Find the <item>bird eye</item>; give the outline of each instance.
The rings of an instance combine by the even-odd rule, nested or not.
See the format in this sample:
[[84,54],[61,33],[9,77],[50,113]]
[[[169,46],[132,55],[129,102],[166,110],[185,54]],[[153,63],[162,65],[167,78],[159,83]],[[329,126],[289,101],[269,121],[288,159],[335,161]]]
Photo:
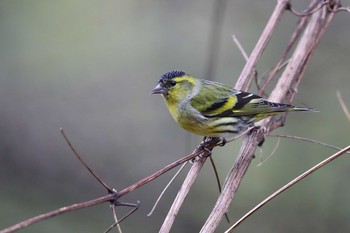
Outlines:
[[171,79],[170,84],[171,86],[175,86],[176,85],[176,81],[172,80]]

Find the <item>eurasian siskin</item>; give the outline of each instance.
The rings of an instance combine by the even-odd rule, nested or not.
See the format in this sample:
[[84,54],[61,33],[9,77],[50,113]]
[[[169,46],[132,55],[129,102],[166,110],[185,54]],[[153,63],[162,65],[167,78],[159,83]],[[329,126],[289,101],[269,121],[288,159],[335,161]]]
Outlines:
[[194,78],[194,77],[182,71],[172,71],[162,75],[156,87],[152,90],[151,94],[161,94],[163,97],[172,116],[181,127],[195,134],[210,137],[220,137],[224,140],[231,140],[244,132],[256,122],[265,118],[282,112],[297,111],[315,111],[310,108],[297,107],[287,104],[273,103],[266,100],[257,95],[233,89],[226,85],[216,82]]

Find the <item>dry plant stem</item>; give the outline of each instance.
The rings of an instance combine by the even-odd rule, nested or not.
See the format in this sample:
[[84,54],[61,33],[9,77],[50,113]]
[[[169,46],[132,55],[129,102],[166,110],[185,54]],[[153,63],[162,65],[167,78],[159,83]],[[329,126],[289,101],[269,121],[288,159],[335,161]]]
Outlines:
[[109,193],[113,193],[113,189],[108,186],[98,175],[94,172],[82,158],[72,144],[66,135],[63,129],[64,128],[60,128],[60,131],[63,137],[70,148],[74,154],[87,170],[94,176],[96,180],[98,180],[100,184],[106,188]]
[[350,113],[341,95],[339,91],[337,91],[337,95],[339,103],[340,103],[341,107],[344,112],[345,115],[349,121],[350,123]]
[[[214,160],[212,156],[209,157],[216,179],[218,187],[219,193],[221,193],[222,189],[222,187],[219,176]],[[225,217],[228,223],[230,223],[230,221],[228,216],[225,212]]]
[[260,38],[252,52],[249,59],[244,68],[239,78],[236,83],[235,88],[236,89],[247,91],[250,85],[252,79],[250,78],[253,76],[257,63],[266,47],[276,27],[287,7],[290,1],[288,0],[278,0],[275,8]]
[[[204,153],[206,155],[206,151],[202,149],[198,150],[196,149],[189,155],[176,161],[171,164],[168,165],[162,169],[155,173],[145,178],[126,188],[118,192],[119,196],[122,196],[146,184],[160,176],[166,172],[181,164],[185,162],[193,159]],[[211,151],[217,144],[220,140],[216,138],[214,140],[210,141],[208,145],[206,145],[206,148]]]
[[290,40],[284,52],[281,56],[277,64],[273,70],[268,74],[267,78],[259,92],[258,95],[262,96],[265,91],[265,90],[269,84],[275,76],[280,69],[284,62],[290,50],[295,43],[299,37],[301,33],[303,28],[304,28],[308,18],[306,17],[302,17],[304,18],[301,18],[296,29],[292,35]]
[[[160,232],[168,232],[170,231],[175,218],[188,193],[188,192],[191,187],[189,184],[193,184],[194,183],[189,181],[196,178],[200,170],[201,169],[191,169],[187,175],[185,180],[183,184],[183,186],[184,186],[186,182],[186,186],[181,188],[179,192],[164,221],[161,229]],[[199,166],[200,163],[202,167],[205,161],[205,160],[201,159],[197,161],[196,162],[193,166]],[[213,138],[210,142],[215,144],[216,145],[221,140],[218,138]],[[250,130],[248,130],[235,137],[236,139],[246,134]],[[211,151],[213,147],[207,147],[207,149]],[[205,157],[205,153],[201,152],[204,153],[200,156]]]
[[350,145],[338,152],[332,155],[318,164],[311,168],[294,179],[276,191],[256,206],[246,214],[227,230],[225,233],[229,233],[232,232],[236,228],[246,219],[263,206],[271,200],[292,186],[306,177],[322,167],[334,160],[342,155],[346,153],[350,150]]
[[[133,207],[135,207],[126,214],[119,220],[110,226],[104,233],[108,233],[111,230],[116,226],[118,225],[118,227],[120,223],[134,213],[139,207],[140,202],[138,200],[137,204],[132,206]],[[118,229],[120,229],[119,227]]]
[[320,21],[321,10],[313,14],[305,30],[303,35],[298,44],[287,66],[281,77],[278,81],[276,87],[269,97],[269,100],[279,102],[283,100],[288,91],[292,91],[297,88],[292,88],[299,84],[300,79],[312,52],[315,48],[316,44],[315,43],[316,36],[319,32],[321,24],[316,21]]
[[119,222],[116,212],[116,207],[115,205],[111,205],[112,212],[115,223],[118,223],[116,226],[117,226],[118,232],[118,233],[122,233],[122,230],[120,224],[118,222]]
[[19,223],[7,228],[0,231],[0,233],[10,233],[26,227],[44,220],[49,219],[61,214],[71,212],[76,210],[93,206],[113,200],[114,200],[114,196],[113,194],[109,194],[109,195],[89,201],[60,208],[54,211],[31,218]]
[[232,35],[232,38],[234,42],[240,51],[242,55],[246,61],[247,62],[249,58],[246,52],[240,42],[236,36],[237,35]]
[[291,7],[289,9],[291,12],[297,16],[298,16],[302,17],[311,15],[317,11],[324,6],[330,3],[328,2],[330,1],[325,1],[320,4],[320,5],[315,8],[311,7],[308,9],[311,9],[305,12],[304,10],[305,13],[300,13],[295,10]]
[[[114,193],[92,200],[60,208],[51,212],[39,215],[35,217],[25,220],[14,225],[6,228],[0,231],[0,233],[10,233],[24,228],[31,225],[56,216],[77,210],[93,206],[107,202],[116,202],[118,197],[119,198],[148,183],[160,176],[166,172],[183,163],[196,157],[205,152],[204,150],[195,150],[194,152],[170,164],[162,169],[151,175],[122,190],[119,192]],[[217,141],[213,141],[206,147],[210,150],[216,146]]]
[[[337,150],[341,150],[342,148],[329,144],[307,138],[295,136],[289,135],[285,135],[281,134],[273,135],[269,134],[268,137],[272,137],[283,138],[293,139],[303,141],[314,143],[320,145],[321,145]],[[345,152],[348,153],[350,154],[350,152]]]
[[242,146],[238,154],[243,156],[238,156],[226,179],[223,189],[217,201],[215,206],[203,227],[200,232],[214,232],[221,220],[223,215],[227,212],[229,205],[233,198],[234,191],[237,190],[241,180],[246,172],[251,161],[253,157],[253,153],[260,142],[263,138],[263,134],[264,130],[255,128],[244,138]]
[[[303,73],[312,53],[320,38],[320,30],[322,35],[330,21],[329,18],[324,19],[323,11],[319,10],[310,17],[311,18],[305,31],[296,48],[290,61],[269,98],[270,101],[279,102],[285,97],[291,88],[296,89]],[[281,125],[280,120],[277,125],[269,118],[259,123],[262,128],[266,127],[267,131],[263,132],[260,130],[255,134],[245,138],[236,162],[230,172],[224,185],[222,193],[219,197],[211,213],[206,222],[203,226],[201,232],[214,232],[221,220],[224,213],[226,213],[231,202],[242,178],[242,177],[237,174],[244,174],[250,163],[252,157],[257,147],[258,143],[264,136],[264,134]],[[271,122],[273,127],[268,128]],[[246,75],[251,74],[247,70]],[[293,94],[288,97],[293,98]],[[314,4],[315,0],[310,4]],[[281,0],[277,3],[281,4]],[[241,83],[237,83],[237,87]],[[245,78],[249,78],[247,75]]]
[[[303,36],[311,38],[303,40],[306,46],[298,47],[292,58],[293,62],[289,63],[276,88],[270,97],[270,101],[279,101],[284,98],[291,88],[295,89],[299,83],[301,75],[302,75],[313,51],[315,47],[326,30],[334,15],[339,9],[339,1],[330,1],[334,7],[331,12],[325,12],[324,8],[312,15],[313,21],[309,23],[308,30],[309,34]],[[110,201],[116,201],[116,199],[138,188],[155,179],[169,170],[203,153],[203,151],[195,151],[194,153],[167,166],[161,170],[118,192],[117,198],[114,193],[89,201],[60,208],[54,211],[44,214],[35,217],[24,221],[2,230],[0,233],[7,233],[16,231],[30,225],[58,215]],[[274,12],[269,21],[257,45],[253,51],[235,87],[237,89],[246,90],[251,82],[251,78],[258,60],[266,46],[277,24],[285,10],[289,1],[285,0],[279,0]],[[207,222],[203,227],[202,232],[213,232],[204,229],[215,229],[214,223],[217,225],[228,207],[230,203],[242,177],[233,175],[231,172],[225,184],[221,195],[232,195],[232,197],[218,199],[225,201],[226,203],[221,204],[222,209],[215,207]],[[237,160],[240,163],[233,166],[238,170],[231,170],[236,174],[244,175],[252,156],[256,148],[256,144],[264,133],[259,129],[254,137],[255,133],[245,138]],[[280,126],[280,124],[271,124],[268,132],[276,127]],[[262,126],[268,126],[269,120],[263,122]],[[293,91],[288,96],[290,100],[294,94]],[[230,190],[233,190],[231,194],[224,194]],[[207,148],[211,149],[216,146],[214,144]],[[302,47],[307,50],[301,52]],[[234,183],[231,179],[237,179]],[[232,184],[236,188],[231,188]],[[246,142],[252,141],[251,144]]]
[[179,169],[171,179],[165,187],[157,199],[151,210],[147,215],[147,216],[151,216],[156,208],[159,202],[163,196],[166,190],[168,189],[175,179],[180,173],[187,164],[189,162],[185,162]]
[[[333,19],[335,15],[336,11],[340,5],[340,1],[336,0],[331,0],[328,5],[325,6],[315,13],[310,17],[312,22],[309,22],[308,26],[305,30],[304,34],[299,43],[291,60],[294,62],[290,64],[289,63],[286,69],[291,71],[289,75],[293,75],[295,78],[294,84],[290,87],[289,91],[286,95],[288,99],[292,99],[296,93],[297,88],[296,88],[299,84],[308,64],[313,53],[316,47],[319,43],[322,37]],[[333,7],[333,11],[328,11],[330,3]],[[322,4],[322,1],[313,0],[312,5],[316,2]],[[312,40],[308,39],[312,37]],[[298,59],[302,59],[301,61]]]
[[203,157],[195,161],[191,168],[176,197],[167,215],[159,232],[162,233],[166,233],[170,232],[171,228],[180,209],[187,195],[198,175],[207,158],[208,157]]

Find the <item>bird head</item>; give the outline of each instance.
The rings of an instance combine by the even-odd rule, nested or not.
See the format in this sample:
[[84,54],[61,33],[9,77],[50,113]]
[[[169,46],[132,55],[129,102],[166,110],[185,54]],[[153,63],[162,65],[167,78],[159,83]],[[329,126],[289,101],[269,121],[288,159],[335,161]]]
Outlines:
[[193,90],[195,85],[196,79],[182,71],[171,71],[167,73],[166,73],[160,77],[160,79],[157,85],[151,92],[151,94],[159,94],[163,95],[163,96],[167,102],[177,102],[177,103],[181,102],[186,99],[187,96],[192,93]]

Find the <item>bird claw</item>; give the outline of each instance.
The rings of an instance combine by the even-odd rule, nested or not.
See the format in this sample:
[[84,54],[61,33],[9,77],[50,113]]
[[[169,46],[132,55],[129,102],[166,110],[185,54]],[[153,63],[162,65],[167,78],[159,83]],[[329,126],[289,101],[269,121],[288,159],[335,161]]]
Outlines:
[[[222,147],[223,146],[227,143],[226,139],[222,137],[209,137],[205,136],[202,141],[197,147],[195,151],[197,152],[201,151],[204,153],[202,153],[192,160],[191,161],[193,162],[204,157],[208,157],[212,155],[212,148],[210,149],[207,147],[213,143],[216,143],[215,145]],[[213,142],[213,140],[217,140],[215,141]]]
[[223,147],[226,143],[227,142],[225,138],[223,137],[219,137],[220,140],[217,144],[218,146]]
[[212,139],[213,138],[207,137],[205,136],[202,141],[197,147],[195,151],[200,152],[198,151],[202,151],[205,153],[202,153],[192,160],[192,162],[197,161],[197,160],[202,158],[205,157],[211,156],[212,152],[211,149],[207,148],[208,145],[210,145],[210,143]]

